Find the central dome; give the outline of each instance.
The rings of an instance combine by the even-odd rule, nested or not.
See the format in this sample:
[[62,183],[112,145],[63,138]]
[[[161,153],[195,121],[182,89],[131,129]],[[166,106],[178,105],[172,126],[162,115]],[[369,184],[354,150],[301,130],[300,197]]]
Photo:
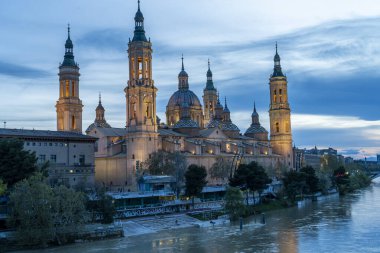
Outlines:
[[177,90],[170,98],[167,106],[170,107],[180,106],[185,103],[187,103],[190,107],[195,106],[201,106],[200,100],[198,98],[191,90]]

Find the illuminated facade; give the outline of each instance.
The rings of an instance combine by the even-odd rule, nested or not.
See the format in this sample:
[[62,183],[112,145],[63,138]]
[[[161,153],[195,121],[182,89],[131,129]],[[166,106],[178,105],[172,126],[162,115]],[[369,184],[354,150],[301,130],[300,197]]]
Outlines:
[[286,163],[285,164],[286,167],[293,168],[293,156],[292,139],[290,111],[290,107],[288,102],[287,79],[283,73],[281,67],[280,61],[280,57],[277,51],[277,43],[276,46],[276,53],[274,59],[274,71],[270,78],[270,107],[269,111],[270,121],[270,138],[272,147],[274,153],[278,154],[285,158]]
[[82,133],[82,109],[83,107],[82,102],[79,98],[79,66],[74,60],[73,48],[73,44],[70,38],[70,27],[68,27],[68,37],[65,44],[65,51],[64,60],[59,67],[59,98],[56,104],[57,120],[57,131],[69,131]]
[[[288,163],[288,154],[284,140],[291,145],[290,110],[287,102],[286,81],[286,76],[271,76],[271,96],[280,89],[281,98],[271,101],[270,115],[272,120],[282,126],[280,131],[273,133],[271,124],[271,136],[275,141],[273,145],[268,138],[268,131],[260,125],[259,116],[254,105],[252,116],[252,123],[244,134],[241,134],[239,128],[232,122],[226,97],[222,106],[219,95],[214,85],[209,61],[206,76],[206,85],[203,92],[203,98],[204,108],[195,93],[190,90],[189,83],[189,76],[185,69],[183,59],[181,69],[178,75],[178,88],[169,99],[166,109],[166,124],[160,124],[159,119],[156,115],[156,98],[157,90],[152,77],[152,42],[145,37],[144,18],[139,5],[135,18],[135,27],[133,39],[129,41],[128,47],[129,69],[129,80],[127,86],[124,90],[126,97],[126,128],[113,128],[102,125],[92,125],[87,134],[98,138],[96,156],[96,181],[114,190],[137,190],[137,178],[141,176],[145,161],[150,158],[151,154],[159,150],[170,152],[178,151],[186,156],[188,164],[204,165],[208,170],[215,162],[217,157],[221,156],[230,162],[232,166],[242,162],[256,161],[264,166],[270,176],[278,176],[284,167],[292,168],[292,163]],[[209,177],[207,181],[211,184],[225,183]]]

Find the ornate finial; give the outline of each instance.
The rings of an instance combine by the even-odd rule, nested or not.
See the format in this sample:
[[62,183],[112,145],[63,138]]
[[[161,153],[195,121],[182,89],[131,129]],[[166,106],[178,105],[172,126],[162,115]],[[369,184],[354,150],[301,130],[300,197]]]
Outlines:
[[184,62],[183,53],[181,58],[182,60],[182,71],[184,71]]
[[227,108],[227,100],[225,95],[225,108]]
[[138,0],[138,10],[140,10],[140,0]]
[[276,55],[277,53],[277,46],[278,48],[277,44],[277,40],[275,45],[276,49]]
[[210,71],[210,60],[208,58],[208,68]]
[[254,112],[256,112],[255,100],[254,103]]
[[70,24],[68,22],[68,29],[67,27],[68,31],[68,38],[70,38]]
[[101,92],[99,92],[99,104],[101,104]]

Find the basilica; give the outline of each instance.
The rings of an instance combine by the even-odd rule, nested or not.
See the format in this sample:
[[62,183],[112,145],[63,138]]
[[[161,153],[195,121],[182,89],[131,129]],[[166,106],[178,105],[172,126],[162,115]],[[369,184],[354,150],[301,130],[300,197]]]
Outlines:
[[[156,98],[159,85],[154,82],[152,64],[152,42],[145,36],[144,19],[139,3],[135,18],[135,28],[132,40],[128,42],[129,79],[125,88],[126,128],[113,128],[107,122],[105,116],[105,110],[102,104],[100,95],[94,122],[86,130],[87,135],[98,138],[95,145],[95,176],[96,182],[114,189],[120,189],[133,191],[137,189],[137,177],[143,168],[141,164],[151,157],[152,153],[162,150],[169,152],[179,151],[186,156],[188,164],[204,165],[208,170],[215,162],[217,157],[222,157],[231,163],[256,161],[276,175],[282,170],[293,168],[292,139],[290,112],[287,93],[287,77],[283,74],[280,63],[280,57],[276,49],[273,74],[269,77],[270,105],[269,109],[270,123],[270,139],[266,129],[261,126],[255,104],[252,105],[251,124],[244,134],[239,129],[232,121],[226,99],[221,99],[216,86],[213,81],[213,75],[209,61],[201,102],[197,95],[190,89],[189,76],[185,69],[184,61],[182,56],[182,66],[178,75],[178,88],[171,96],[166,107],[166,121],[162,123],[156,114]],[[60,95],[56,105],[57,117],[57,130],[62,131],[82,132],[82,112],[83,104],[79,97],[79,65],[74,61],[73,44],[71,40],[69,31],[65,47],[65,53],[64,60],[59,69],[59,77]],[[209,184],[218,183],[215,179],[208,178]],[[124,105],[120,100],[120,106]]]

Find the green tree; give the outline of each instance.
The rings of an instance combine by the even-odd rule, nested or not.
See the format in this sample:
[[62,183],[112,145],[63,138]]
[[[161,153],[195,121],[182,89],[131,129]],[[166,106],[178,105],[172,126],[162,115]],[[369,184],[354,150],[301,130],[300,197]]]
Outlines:
[[45,183],[45,178],[40,174],[36,174],[27,179],[25,179],[15,184],[10,194],[10,203],[11,211],[8,222],[10,226],[16,227],[16,236],[21,245],[42,245],[46,246],[48,242],[52,240],[55,236],[53,215],[52,214],[52,210],[55,203],[53,191],[51,187]]
[[211,177],[217,179],[221,179],[224,183],[224,180],[228,178],[230,173],[231,163],[225,158],[221,156],[217,156],[216,159],[215,163],[211,166],[210,171],[210,175]]
[[186,196],[192,197],[192,201],[193,207],[194,209],[194,197],[198,195],[202,192],[203,187],[207,184],[206,178],[207,176],[207,172],[204,166],[200,166],[193,164],[191,164],[187,169],[187,170],[185,174],[185,192]]
[[252,162],[248,165],[251,169],[251,175],[249,179],[248,180],[248,188],[253,192],[257,191],[259,195],[259,199],[261,202],[261,195],[263,191],[268,187],[266,186],[272,182],[272,181],[268,176],[266,173],[265,169],[257,163],[256,162]]
[[151,158],[147,159],[144,164],[148,172],[152,175],[168,175],[172,176],[176,179],[176,183],[174,188],[178,198],[182,188],[184,184],[184,176],[186,169],[186,163],[187,165],[186,157],[182,153],[178,152],[169,153],[161,150],[156,152],[152,153]]
[[271,181],[266,173],[264,168],[254,161],[249,164],[240,164],[237,170],[234,175],[230,180],[230,186],[234,187],[238,187],[242,190],[246,190],[246,204],[248,205],[248,201],[249,191],[255,192],[256,190],[259,194],[260,198],[263,191]]
[[286,172],[283,179],[284,189],[285,187],[285,192],[289,199],[293,202],[296,200],[297,195],[301,195],[305,192],[307,188],[306,177],[305,173],[298,172],[291,170],[293,171]]
[[84,207],[84,199],[83,194],[74,191],[64,186],[60,186],[56,188],[52,188],[47,184],[46,179],[42,173],[35,173],[30,177],[15,184],[10,193],[10,204],[11,210],[8,221],[9,225],[16,228],[16,236],[21,245],[40,245],[45,246],[51,241],[55,239],[59,242],[66,242],[66,235],[72,232],[77,231],[79,227],[85,220],[86,211]]
[[342,166],[335,170],[334,171],[334,182],[338,189],[339,193],[343,195],[350,191],[350,185],[349,173],[345,170],[346,169]]
[[159,151],[152,153],[150,158],[145,161],[144,164],[146,168],[151,175],[174,175],[175,173],[175,168],[172,161],[171,160],[170,153],[166,152],[162,150],[159,150]]
[[310,193],[313,194],[319,191],[319,180],[315,173],[315,172],[314,168],[310,166],[306,166],[306,167],[301,168],[300,172],[305,174],[305,180],[307,187],[305,190],[306,190],[306,193]]
[[16,139],[0,139],[0,173],[1,177],[8,186],[8,187],[12,187],[15,183],[28,177],[34,172],[38,170],[37,159],[34,152],[27,151],[23,149],[23,141]]
[[105,188],[99,188],[97,194],[97,198],[98,196],[97,202],[96,200],[95,210],[101,214],[102,218],[101,222],[105,224],[108,224],[113,222],[114,220],[114,216],[116,212],[115,206],[114,205],[113,198],[107,194]]
[[78,192],[63,185],[53,188],[54,198],[54,203],[52,212],[56,234],[56,238],[59,243],[65,243],[67,240],[67,235],[71,234],[79,230],[80,228],[88,218],[88,216],[85,205],[86,199],[84,192]]
[[236,220],[245,213],[245,206],[243,202],[243,195],[240,189],[235,187],[228,187],[226,192],[225,199],[225,206],[224,206],[227,213],[228,213],[231,220]]
[[5,184],[1,178],[0,179],[0,196],[4,195],[7,189],[7,185]]

